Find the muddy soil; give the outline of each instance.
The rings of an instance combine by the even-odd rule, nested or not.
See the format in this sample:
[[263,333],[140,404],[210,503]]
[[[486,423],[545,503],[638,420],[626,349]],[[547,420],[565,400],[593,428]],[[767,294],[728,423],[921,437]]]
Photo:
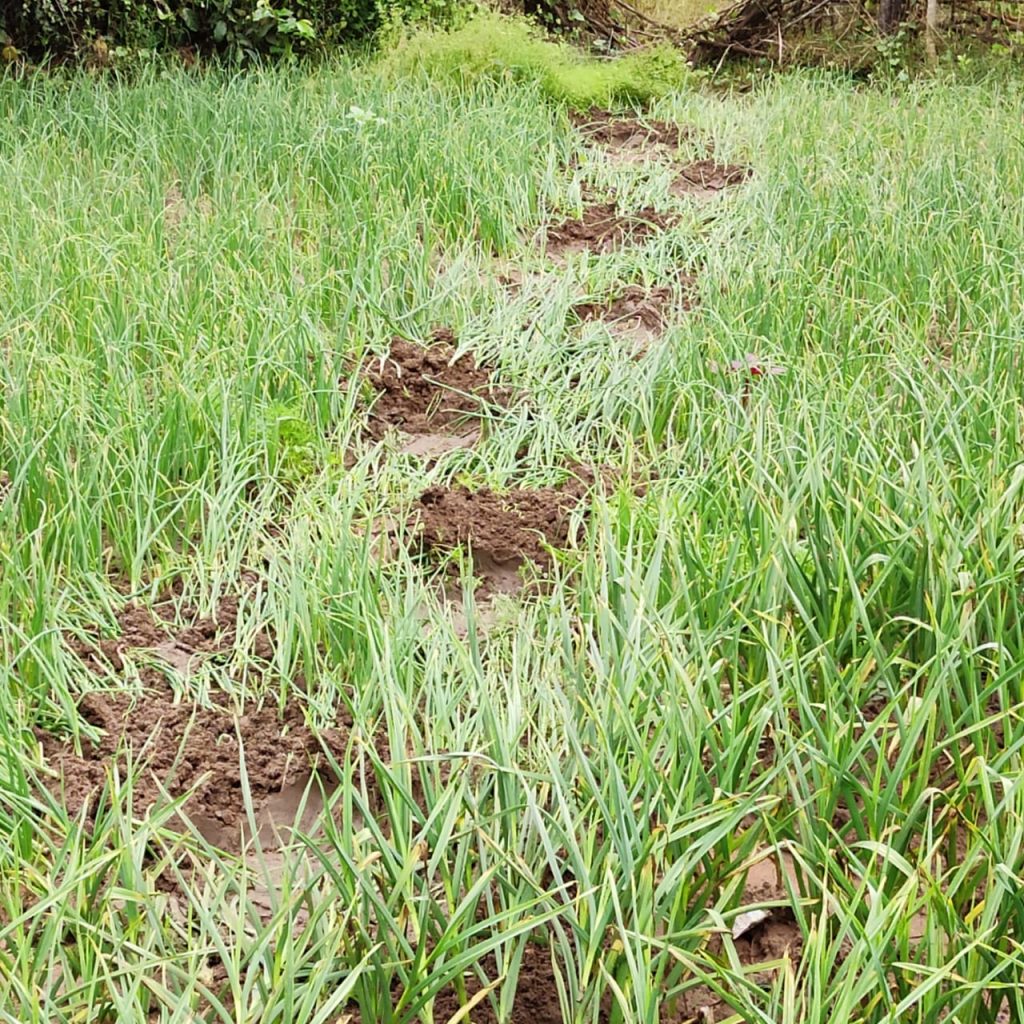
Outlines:
[[[565,1019],[560,1008],[557,983],[548,948],[531,942],[525,947],[518,977],[510,1024],[563,1024]],[[454,990],[449,989],[438,996],[434,1004],[434,1016],[437,1021],[450,1020],[460,1009],[462,1004]],[[474,1009],[470,1018],[474,1024],[497,1024],[497,1018],[489,1002],[485,1000]],[[486,976],[492,980],[499,975],[492,955],[484,960]],[[466,989],[470,998],[480,990],[479,980],[473,975],[466,978]]]
[[[85,740],[80,754],[69,742],[41,729],[37,734],[46,763],[54,773],[51,786],[73,815],[94,801],[115,765],[124,773],[128,755],[137,776],[134,791],[135,814],[163,799],[161,788],[174,798],[198,787],[184,809],[202,835],[230,850],[239,849],[239,828],[246,816],[240,753],[244,751],[246,787],[256,808],[308,776],[326,746],[337,754],[343,750],[348,720],[317,738],[306,725],[299,704],[289,705],[281,715],[274,707],[252,707],[241,713],[216,693],[207,708],[178,700],[170,681],[175,672],[185,677],[204,661],[235,649],[238,597],[223,599],[213,617],[178,629],[140,605],[128,604],[118,616],[116,638],[68,638],[68,646],[88,666],[100,674],[108,664],[115,673],[125,671],[129,660],[137,670],[144,690],[140,696],[121,691],[92,692],[83,697],[78,708],[84,720],[101,731],[97,744]],[[270,637],[258,636],[254,653],[266,658],[272,650]],[[156,609],[169,617],[172,608],[167,602]]]
[[578,303],[573,306],[573,313],[581,323],[605,322],[614,333],[633,337],[644,346],[661,336],[673,309],[690,309],[688,295],[694,284],[694,279],[682,273],[678,289],[668,285],[660,285],[648,288],[635,284],[628,285],[605,300]]
[[[211,617],[201,617],[196,608],[186,605],[177,610],[170,595],[157,602],[151,611],[144,606],[134,603],[127,603],[118,614],[115,625],[117,635],[103,638],[97,628],[80,637],[67,636],[66,640],[71,650],[92,670],[102,675],[107,666],[115,672],[126,671],[126,657],[134,651],[150,651],[155,657],[139,665],[139,677],[145,686],[158,686],[166,680],[168,666],[186,677],[204,661],[226,656],[234,651],[238,642],[237,623],[240,607],[247,594],[232,594],[221,599]],[[272,638],[264,632],[257,632],[251,643],[249,653],[257,659],[269,659],[273,653]],[[251,597],[254,592],[255,576],[247,576],[242,579],[243,590]],[[176,627],[173,621],[176,616],[188,624]]]
[[[802,936],[794,915],[786,906],[760,911],[752,911],[736,917],[733,922],[733,944],[741,964],[750,969],[749,978],[769,988],[774,977],[772,970],[758,971],[756,966],[778,960],[787,955],[795,963],[799,961],[803,946]],[[796,869],[791,858],[784,853],[779,859],[769,857],[752,866],[748,873],[741,901],[742,906],[773,903],[788,903],[787,880],[795,889],[797,885]],[[726,1001],[710,988],[700,985],[688,990],[662,1010],[662,1020],[674,1024],[723,1020],[734,1012]],[[716,935],[709,944],[709,951],[716,956],[723,956],[722,940]]]
[[746,166],[730,164],[720,164],[711,159],[704,159],[690,163],[679,169],[670,188],[671,194],[679,196],[697,196],[713,194],[730,187],[742,184],[752,176],[752,169]]
[[586,140],[608,148],[619,153],[640,156],[657,153],[662,148],[675,150],[694,133],[689,127],[661,120],[643,120],[618,115],[606,110],[594,109],[585,114],[573,115],[572,122]]
[[584,252],[607,254],[627,245],[641,245],[671,226],[674,220],[671,215],[660,213],[652,208],[646,208],[621,216],[614,203],[598,202],[586,206],[581,217],[568,219],[547,228],[545,249],[548,256],[559,259]]
[[570,541],[571,513],[584,497],[589,485],[581,479],[573,479],[557,487],[513,490],[501,493],[488,489],[473,491],[463,486],[430,488],[422,494],[413,513],[412,521],[424,550],[446,554],[459,547],[468,547],[472,553],[475,574],[484,578],[484,590],[512,592],[519,587],[519,569],[528,561],[544,569],[552,562],[547,548],[565,548]]
[[379,441],[389,429],[397,429],[410,437],[403,451],[424,456],[437,455],[454,448],[471,446],[479,436],[478,420],[487,405],[506,405],[510,398],[509,392],[493,383],[493,367],[478,365],[470,353],[455,358],[454,336],[448,329],[435,331],[429,348],[396,337],[387,356],[370,364],[365,373],[366,382],[378,393],[370,415],[370,434]]

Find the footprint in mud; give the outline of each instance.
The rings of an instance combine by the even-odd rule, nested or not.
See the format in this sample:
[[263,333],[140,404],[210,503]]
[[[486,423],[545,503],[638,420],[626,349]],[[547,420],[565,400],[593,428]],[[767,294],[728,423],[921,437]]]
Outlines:
[[628,164],[645,164],[654,159],[675,155],[682,143],[694,134],[689,127],[661,120],[645,120],[617,115],[609,111],[596,108],[587,113],[573,116],[572,122],[586,142],[601,146],[615,161]]
[[365,373],[366,382],[378,393],[370,413],[369,428],[372,437],[379,440],[392,428],[407,436],[400,451],[433,460],[448,451],[473,446],[480,438],[479,419],[489,405],[505,406],[510,400],[509,391],[493,383],[493,368],[477,364],[471,354],[456,357],[452,332],[443,328],[432,335],[433,345],[423,347],[396,337],[387,355],[371,363]]
[[464,486],[431,488],[422,494],[413,513],[411,524],[423,550],[445,555],[459,548],[468,548],[472,557],[475,574],[482,579],[480,596],[502,593],[515,593],[523,587],[520,569],[529,562],[544,570],[551,565],[550,549],[566,548],[571,540],[573,510],[580,505],[588,490],[588,483],[574,478],[559,486],[536,489],[516,489],[501,493],[486,488],[474,491]]
[[[314,857],[297,836],[314,839],[320,836],[329,798],[341,783],[329,773],[307,770],[265,798],[254,814],[255,830],[246,815],[229,827],[218,820],[196,814],[189,815],[193,827],[210,846],[223,850],[239,852],[246,865],[248,884],[246,900],[265,920],[270,918],[280,904],[282,894],[312,879],[316,872]],[[294,928],[301,929],[308,920],[308,908],[299,904],[292,917]],[[193,852],[191,858],[195,867],[202,867],[201,857]]]
[[649,207],[627,214],[619,214],[616,205],[610,202],[597,202],[585,206],[581,216],[548,226],[545,233],[545,253],[557,262],[584,252],[607,254],[628,245],[640,245],[671,227],[675,220],[672,215],[659,212]]
[[678,289],[668,285],[659,285],[647,288],[637,284],[630,284],[602,301],[588,301],[576,303],[571,311],[580,323],[604,322],[613,334],[634,342],[635,355],[642,355],[663,333],[673,310],[691,308],[688,296],[696,280],[682,272],[679,276],[680,285]]

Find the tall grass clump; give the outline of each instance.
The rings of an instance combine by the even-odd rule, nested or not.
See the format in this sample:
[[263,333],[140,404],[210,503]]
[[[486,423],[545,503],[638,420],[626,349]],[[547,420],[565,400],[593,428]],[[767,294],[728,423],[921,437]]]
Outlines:
[[623,103],[641,104],[666,95],[685,84],[688,72],[681,55],[668,46],[661,46],[611,59],[589,58],[576,48],[544,37],[539,29],[525,20],[484,13],[453,32],[432,31],[420,33],[401,43],[385,61],[400,72],[420,67],[439,77],[464,82],[485,79],[538,83],[545,96],[579,109]]

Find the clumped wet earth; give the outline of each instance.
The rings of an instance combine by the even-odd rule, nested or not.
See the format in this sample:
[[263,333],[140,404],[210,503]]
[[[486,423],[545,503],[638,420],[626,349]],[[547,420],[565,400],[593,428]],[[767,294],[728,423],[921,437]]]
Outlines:
[[370,360],[365,372],[365,379],[374,395],[369,421],[370,435],[379,440],[390,430],[397,430],[406,437],[403,450],[416,454],[438,454],[453,448],[471,446],[479,436],[481,419],[490,407],[508,405],[510,393],[495,383],[494,368],[479,364],[471,353],[456,354],[454,333],[448,328],[434,331],[428,346],[395,337],[387,355]]
[[521,568],[528,562],[541,569],[551,565],[550,549],[564,548],[571,541],[572,512],[584,499],[589,487],[583,480],[572,479],[559,486],[533,489],[519,488],[499,493],[486,487],[474,490],[462,485],[451,487],[435,486],[424,492],[416,504],[411,521],[413,534],[424,549],[435,554],[446,555],[457,549],[467,549],[473,559],[475,572],[481,576],[486,589],[512,590]]
[[648,287],[638,284],[629,284],[613,291],[604,297],[591,299],[574,304],[572,312],[579,322],[587,324],[598,322],[605,323],[614,334],[633,336],[643,345],[653,342],[664,332],[673,311],[690,309],[695,278],[681,272],[677,285],[661,284]]
[[627,117],[605,110],[595,108],[585,113],[572,114],[571,120],[583,139],[589,143],[622,149],[632,149],[649,152],[660,147],[673,150],[678,149],[681,144],[693,136],[694,132],[689,126],[657,119]]
[[651,208],[645,208],[624,214],[619,212],[615,202],[596,202],[585,206],[580,216],[568,218],[547,228],[545,236],[545,251],[549,257],[561,258],[585,252],[596,253],[610,253],[626,245],[638,246],[657,236],[672,225],[674,217]]
[[730,187],[742,184],[748,180],[752,173],[751,169],[742,165],[720,164],[710,159],[695,161],[680,168],[677,173],[670,190],[675,194],[684,195],[718,192]]
[[692,129],[662,121],[617,116],[606,111],[592,111],[588,114],[575,116],[573,120],[585,141],[605,154],[606,158],[619,165],[640,167],[662,165],[668,167],[674,172],[669,194],[678,197],[705,197],[745,182],[752,176],[752,169],[744,165],[717,162],[710,154],[689,162],[680,161],[679,154],[681,147],[692,140],[697,133]]
[[[95,812],[95,803],[114,768],[134,773],[133,799],[137,810],[191,793],[186,810],[198,830],[229,849],[239,849],[239,828],[246,815],[244,790],[256,807],[309,774],[326,750],[341,751],[351,721],[340,715],[336,728],[314,734],[306,724],[303,709],[294,701],[281,710],[269,703],[237,708],[221,693],[213,692],[205,706],[182,700],[172,680],[184,681],[202,666],[230,656],[235,649],[239,597],[221,600],[214,615],[179,628],[140,605],[128,602],[117,615],[115,635],[68,637],[70,650],[102,678],[127,674],[130,665],[139,687],[91,691],[81,699],[78,710],[84,722],[98,732],[96,743],[85,737],[77,751],[70,740],[40,729],[37,736],[47,763],[55,772],[51,785],[73,814]],[[256,657],[270,657],[274,638],[258,633],[253,645]],[[157,606],[170,616],[174,605],[169,600]]]

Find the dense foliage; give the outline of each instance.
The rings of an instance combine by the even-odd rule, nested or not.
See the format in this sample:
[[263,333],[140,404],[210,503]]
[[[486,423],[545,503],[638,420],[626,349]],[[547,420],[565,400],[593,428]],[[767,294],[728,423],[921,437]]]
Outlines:
[[364,36],[391,22],[449,21],[464,4],[463,0],[168,0],[150,4],[134,0],[0,0],[0,39],[10,60],[23,53],[83,54],[102,64],[116,53],[179,47],[207,51],[233,52],[242,55],[291,53],[319,42],[335,42]]
[[[39,1024],[413,1024],[554,1019],[529,1011],[539,978],[570,1024],[674,1024],[685,1019],[790,1024],[1003,1024],[1024,1021],[1024,465],[1023,160],[1020,77],[942,76],[873,88],[822,73],[778,76],[743,92],[680,90],[656,102],[647,119],[689,127],[678,146],[642,163],[585,140],[533,82],[492,73],[458,82],[337,57],[312,71],[282,64],[245,74],[145,67],[127,83],[69,73],[0,82],[0,848],[0,1021]],[[429,488],[553,488],[579,465],[609,472],[577,511],[581,530],[530,588],[473,605],[472,560],[421,553],[409,518]],[[397,334],[423,342],[442,324],[512,398],[484,414],[477,445],[429,460],[368,433],[376,390],[358,368],[379,366]],[[312,723],[332,760],[308,788],[329,813],[287,816],[271,849],[250,779],[261,763],[239,738],[255,717],[278,709]],[[224,705],[213,761],[256,848],[237,855],[181,800],[154,799],[152,764],[205,768],[154,728],[172,698],[197,731]],[[641,244],[548,260],[546,231],[610,196],[624,215],[650,207],[673,221]],[[681,268],[695,276],[690,304],[641,347],[613,322],[582,321],[577,305],[676,282]],[[76,806],[55,762],[121,743],[113,696],[153,719],[155,739],[89,763],[94,781]],[[713,160],[753,166],[748,183],[715,196],[675,195],[675,171],[712,153]],[[130,599],[135,615],[167,615],[167,641],[154,648],[118,618]],[[764,913],[760,935],[799,936],[750,968],[750,915]],[[210,642],[209,614],[234,596],[238,603]],[[465,632],[457,628],[451,591],[465,595]],[[216,649],[177,646],[193,630]],[[775,884],[752,886],[765,865]]]

